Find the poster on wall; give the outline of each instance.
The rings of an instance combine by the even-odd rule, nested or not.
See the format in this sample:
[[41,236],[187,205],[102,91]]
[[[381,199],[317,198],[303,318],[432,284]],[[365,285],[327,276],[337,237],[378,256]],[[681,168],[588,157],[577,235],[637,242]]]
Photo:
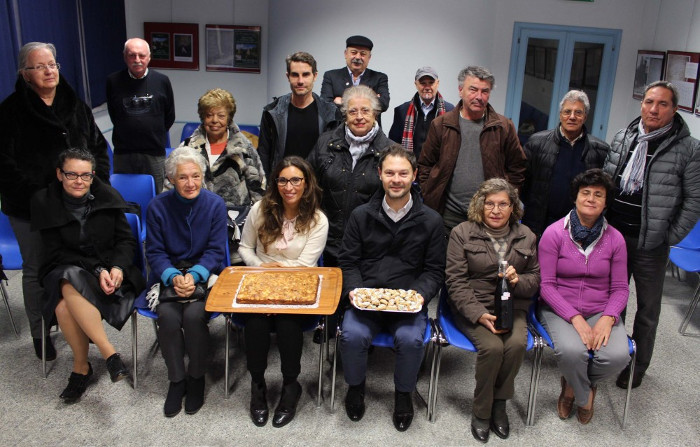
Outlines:
[[205,28],[206,38],[206,71],[222,71],[256,73],[260,73],[261,67],[261,26],[213,25],[207,24]]
[[667,58],[665,72],[665,80],[674,84],[678,91],[679,95],[679,109],[692,113],[695,105],[698,75],[698,68],[700,64],[700,53],[691,52],[671,51],[667,51]]
[[151,58],[150,67],[176,69],[199,70],[198,24],[178,23],[144,22],[144,37],[148,42],[151,48]]
[[639,50],[637,58],[634,82],[633,91],[633,98],[641,100],[644,95],[644,90],[647,84],[663,79],[666,53],[661,51]]

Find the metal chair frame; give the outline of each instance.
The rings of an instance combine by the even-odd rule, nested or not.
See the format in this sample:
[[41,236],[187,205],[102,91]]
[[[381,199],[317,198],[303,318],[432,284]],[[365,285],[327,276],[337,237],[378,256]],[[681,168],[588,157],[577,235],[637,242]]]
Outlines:
[[[692,248],[685,248],[682,244],[688,237],[677,246],[670,248],[669,261],[679,268],[691,273],[696,273],[700,279],[700,250]],[[687,328],[697,307],[700,300],[700,281],[695,290],[687,311],[678,329],[679,333],[684,336],[696,337],[700,337],[700,334],[688,332]]]

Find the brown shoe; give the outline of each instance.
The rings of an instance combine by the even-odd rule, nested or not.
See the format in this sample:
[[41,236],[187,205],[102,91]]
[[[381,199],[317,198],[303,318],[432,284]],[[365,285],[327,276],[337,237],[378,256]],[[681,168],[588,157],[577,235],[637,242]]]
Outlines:
[[594,414],[594,400],[596,395],[597,387],[593,386],[591,389],[592,393],[591,404],[591,408],[587,410],[582,408],[583,407],[578,407],[577,416],[578,421],[583,425],[588,424],[591,420]]
[[558,401],[557,406],[558,414],[561,420],[565,420],[569,418],[573,409],[574,399],[573,397],[565,397],[565,392],[567,385],[565,378],[562,375],[561,380],[561,392]]

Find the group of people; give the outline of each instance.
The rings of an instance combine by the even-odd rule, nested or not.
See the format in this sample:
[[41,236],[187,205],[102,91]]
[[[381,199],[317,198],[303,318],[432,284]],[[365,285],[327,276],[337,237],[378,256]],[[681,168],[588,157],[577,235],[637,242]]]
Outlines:
[[[646,86],[640,117],[616,134],[611,146],[589,134],[585,124],[591,106],[584,91],[572,90],[561,99],[558,127],[536,134],[522,147],[512,122],[488,104],[496,79],[485,67],[469,66],[458,73],[459,102],[453,107],[438,91],[439,77],[432,67],[420,67],[415,74],[416,96],[397,108],[388,138],[378,120],[390,103],[387,76],[367,68],[374,43],[362,35],[346,40],[346,67],[325,73],[320,97],[312,92],[318,69],[312,55],[298,51],[285,60],[291,91],[263,109],[257,150],[235,123],[236,102],[226,89],[210,89],[198,100],[199,128],[165,159],[165,134],[175,118],[168,78],[147,68],[151,53],[145,40],[130,39],[123,50],[127,69],[108,78],[108,106],[114,125],[114,169],[153,174],[160,193],[147,208],[146,256],[151,270],[147,285],[159,300],[150,303],[158,315],[159,338],[170,381],[163,412],[170,418],[182,411],[194,415],[203,405],[209,352],[206,292],[226,263],[228,210],[246,208],[247,217],[231,259],[254,267],[313,266],[320,262],[343,270],[343,289],[339,308],[340,352],[347,389],[344,408],[351,421],[360,421],[365,411],[367,357],[373,337],[382,330],[393,334],[396,354],[393,424],[399,432],[408,429],[414,416],[412,399],[423,354],[429,301],[438,296],[454,313],[456,326],[478,347],[471,427],[473,438],[486,443],[491,431],[503,439],[510,435],[506,406],[527,347],[526,310],[536,297],[537,315],[552,337],[562,380],[557,412],[565,420],[575,411],[582,425],[592,420],[597,382],[616,373],[618,387],[640,386],[652,355],[669,246],[683,239],[700,217],[700,145],[678,113],[678,93],[673,85],[662,80]],[[54,45],[34,42],[21,49],[16,91],[0,104],[0,125],[9,142],[0,149],[2,211],[9,216],[23,255],[23,291],[36,354],[52,361],[57,355],[50,339],[41,340],[41,320],[50,324],[55,315],[75,358],[68,385],[60,397],[75,403],[90,384],[89,342],[96,344],[114,382],[129,373],[106,336],[101,319],[120,330],[134,306],[145,306],[146,281],[132,263],[136,244],[123,213],[128,205],[109,184],[106,144],[88,108],[61,77]],[[314,319],[305,315],[243,314],[247,366],[251,379],[250,417],[256,426],[266,425],[269,415],[265,375],[272,331],[276,332],[281,361],[282,392],[271,421],[278,428],[292,422],[303,390],[299,381],[304,330]],[[352,307],[355,288],[413,289],[423,297],[422,310],[415,314],[372,312]],[[624,317],[632,275],[638,291],[633,333],[639,351],[631,378]],[[506,280],[513,303],[513,328],[499,329],[494,300],[498,280]],[[497,268],[502,261],[509,263],[501,279]]]

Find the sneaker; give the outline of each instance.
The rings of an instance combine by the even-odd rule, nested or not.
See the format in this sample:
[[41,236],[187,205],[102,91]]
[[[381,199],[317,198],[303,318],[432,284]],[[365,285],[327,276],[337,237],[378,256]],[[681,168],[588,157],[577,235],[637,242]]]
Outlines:
[[128,376],[129,376],[129,370],[125,366],[121,358],[119,353],[113,353],[110,357],[106,359],[106,365],[110,375],[112,382],[117,382]]
[[93,371],[90,363],[88,363],[89,368],[88,373],[84,375],[74,372],[72,372],[69,378],[69,382],[67,386],[60,395],[60,398],[64,400],[64,402],[68,404],[77,402],[81,397],[85,391],[93,374]]

